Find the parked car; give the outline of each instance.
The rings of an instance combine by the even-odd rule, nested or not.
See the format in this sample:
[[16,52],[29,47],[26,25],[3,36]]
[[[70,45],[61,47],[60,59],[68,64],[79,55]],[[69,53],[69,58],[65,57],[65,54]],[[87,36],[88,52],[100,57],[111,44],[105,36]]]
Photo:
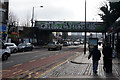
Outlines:
[[65,41],[64,43],[63,41],[63,46],[69,46],[69,42]]
[[0,40],[0,58],[3,62],[4,61],[8,59],[9,56],[10,58],[11,53],[10,49],[8,48],[10,47],[8,47],[4,44],[5,43]]
[[11,52],[12,53],[16,53],[18,51],[18,47],[14,44],[16,43],[5,43],[6,46],[10,48]]
[[74,43],[71,41],[69,41],[69,45],[73,45]]
[[76,41],[74,43],[75,46],[80,44],[80,42]]
[[83,44],[85,42],[81,41],[80,40],[80,44]]
[[32,51],[33,49],[33,45],[30,43],[20,43],[18,46],[18,51]]
[[54,49],[59,50],[61,50],[63,45],[63,44],[56,42],[51,42],[53,43],[49,43],[48,46],[48,50]]

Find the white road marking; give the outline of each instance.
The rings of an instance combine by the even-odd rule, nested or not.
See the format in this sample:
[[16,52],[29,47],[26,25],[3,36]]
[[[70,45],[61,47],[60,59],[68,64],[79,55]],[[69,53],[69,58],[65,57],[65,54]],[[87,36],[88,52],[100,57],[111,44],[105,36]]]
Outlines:
[[31,60],[33,61],[29,61],[29,62],[33,62],[37,60]]
[[37,52],[41,52],[39,51],[33,51],[31,52],[24,52],[13,54],[11,54],[12,56],[25,54]]
[[34,58],[38,57],[40,56],[34,56]]
[[4,62],[6,63],[6,64],[15,62],[13,61]]

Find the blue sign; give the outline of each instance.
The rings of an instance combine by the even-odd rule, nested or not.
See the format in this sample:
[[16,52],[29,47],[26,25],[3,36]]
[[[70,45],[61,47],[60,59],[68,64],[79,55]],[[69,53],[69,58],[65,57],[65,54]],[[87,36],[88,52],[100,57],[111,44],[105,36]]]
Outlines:
[[0,25],[0,31],[5,32],[6,32],[6,26]]
[[7,35],[6,30],[7,32],[6,26],[0,25],[0,31],[1,39],[4,40],[5,40]]

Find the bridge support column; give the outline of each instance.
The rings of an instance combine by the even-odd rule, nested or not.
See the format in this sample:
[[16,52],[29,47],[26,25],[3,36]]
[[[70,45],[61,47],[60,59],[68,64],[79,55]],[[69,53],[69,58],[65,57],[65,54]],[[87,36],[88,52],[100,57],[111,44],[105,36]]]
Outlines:
[[47,45],[52,39],[52,37],[50,37],[52,34],[53,33],[49,31],[45,31],[39,30],[36,36],[37,36],[38,44],[39,45]]

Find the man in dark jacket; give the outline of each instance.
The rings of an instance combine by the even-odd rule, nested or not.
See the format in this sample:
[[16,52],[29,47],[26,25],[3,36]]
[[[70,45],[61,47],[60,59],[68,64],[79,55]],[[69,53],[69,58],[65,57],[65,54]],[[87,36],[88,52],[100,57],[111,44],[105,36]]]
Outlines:
[[103,56],[104,65],[103,69],[108,73],[111,73],[112,71],[112,48],[111,48],[109,43],[108,42],[104,48],[103,46],[103,52],[104,58]]
[[89,60],[92,55],[93,65],[93,71],[96,75],[97,72],[98,64],[99,59],[100,61],[101,54],[100,49],[99,51],[97,46],[94,46],[93,50],[92,51],[88,57]]

